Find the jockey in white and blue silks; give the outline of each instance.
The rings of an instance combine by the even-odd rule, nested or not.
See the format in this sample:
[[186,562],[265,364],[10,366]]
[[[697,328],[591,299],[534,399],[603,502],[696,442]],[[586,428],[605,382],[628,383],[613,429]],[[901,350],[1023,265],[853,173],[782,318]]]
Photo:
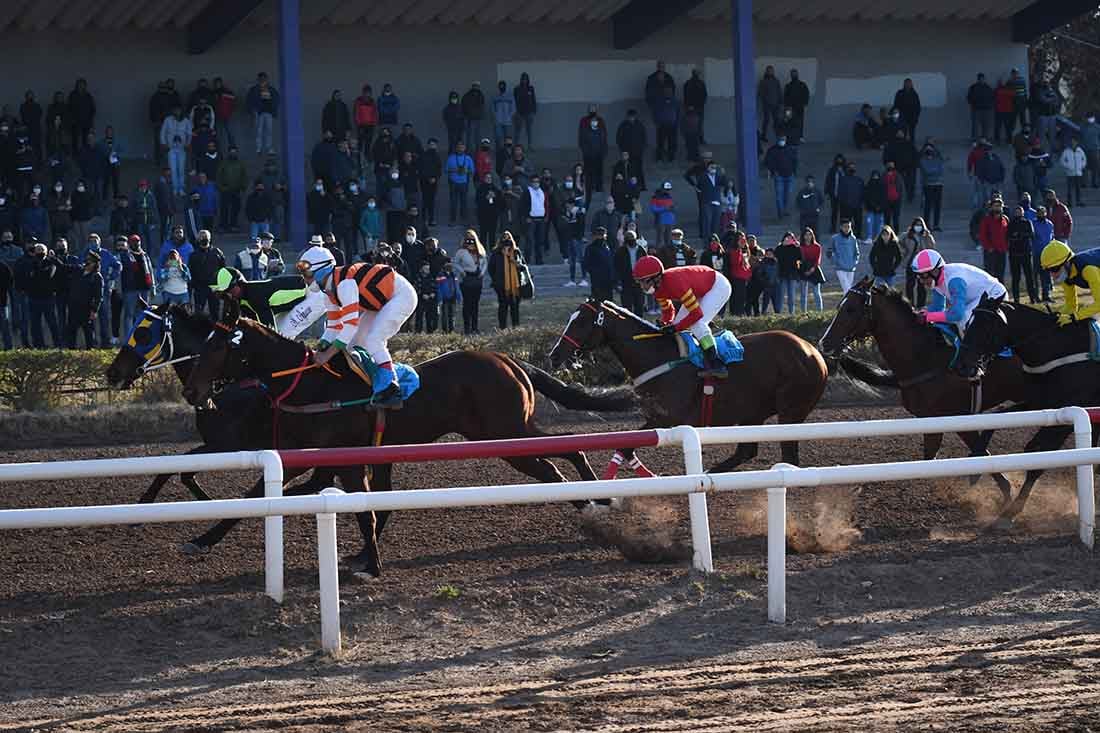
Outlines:
[[992,298],[1004,297],[1007,291],[1001,283],[983,270],[965,263],[946,263],[938,251],[927,249],[919,252],[913,259],[912,268],[923,285],[932,290],[930,304],[926,310],[919,312],[927,323],[948,323],[957,327],[960,337],[964,334],[973,312],[984,294]]

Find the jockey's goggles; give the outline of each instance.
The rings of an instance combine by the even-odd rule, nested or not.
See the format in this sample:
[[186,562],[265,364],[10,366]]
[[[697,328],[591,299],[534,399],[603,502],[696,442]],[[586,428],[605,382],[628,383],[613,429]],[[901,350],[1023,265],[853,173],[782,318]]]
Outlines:
[[1065,268],[1066,263],[1064,262],[1056,266],[1053,266],[1049,268],[1045,268],[1047,273],[1053,275],[1058,273]]

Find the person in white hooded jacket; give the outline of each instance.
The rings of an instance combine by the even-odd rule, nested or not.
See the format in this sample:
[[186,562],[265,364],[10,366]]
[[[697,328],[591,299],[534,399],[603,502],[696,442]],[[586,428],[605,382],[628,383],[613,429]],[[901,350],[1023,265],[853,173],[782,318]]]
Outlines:
[[[1079,138],[1075,135],[1071,140],[1071,144],[1063,150],[1060,161],[1067,179],[1067,192],[1066,205],[1083,206],[1082,195],[1082,188],[1084,184],[1084,177],[1088,167],[1088,161],[1086,153],[1080,144]],[[1076,198],[1073,196],[1076,191]],[[1076,204],[1072,203],[1076,199]]]

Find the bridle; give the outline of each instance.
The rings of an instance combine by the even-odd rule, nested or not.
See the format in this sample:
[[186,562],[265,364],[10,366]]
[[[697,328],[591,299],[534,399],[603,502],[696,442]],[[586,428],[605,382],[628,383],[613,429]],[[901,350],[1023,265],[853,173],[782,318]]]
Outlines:
[[[137,377],[141,377],[150,372],[179,363],[197,359],[199,355],[195,354],[174,358],[174,338],[172,332],[173,319],[168,314],[161,316],[151,309],[145,309],[142,314],[148,319],[161,322],[161,339],[159,343],[147,351],[144,356],[144,361],[135,371]],[[136,345],[131,344],[131,348],[137,351]]]
[[[605,313],[602,308],[598,308],[591,303],[585,302],[580,307],[590,309],[595,315],[594,324],[595,328],[603,328],[605,321]],[[574,348],[574,356],[578,355],[585,350],[585,346],[567,334],[572,321],[566,326],[566,330],[561,335],[560,340],[570,345]]]
[[[864,315],[867,320],[867,331],[854,332],[847,335],[841,340],[840,351],[844,350],[854,342],[867,336],[874,329],[874,311],[872,304],[873,293],[870,287],[866,288],[852,287],[844,296],[837,307],[838,315],[842,310],[850,297],[855,294],[862,298]],[[832,322],[829,327],[819,340],[824,341],[832,327]]]

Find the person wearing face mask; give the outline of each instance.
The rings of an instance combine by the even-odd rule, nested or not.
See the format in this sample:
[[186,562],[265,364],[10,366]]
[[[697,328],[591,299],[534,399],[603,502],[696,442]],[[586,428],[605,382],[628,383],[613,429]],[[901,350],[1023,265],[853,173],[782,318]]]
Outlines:
[[1026,217],[1023,207],[1018,205],[1013,211],[1007,233],[1009,262],[1012,287],[1013,301],[1020,303],[1020,287],[1021,271],[1023,274],[1030,303],[1034,304],[1039,302],[1032,265],[1032,254],[1034,246],[1035,230],[1033,223]]
[[50,335],[52,344],[59,347],[62,343],[57,323],[54,305],[55,277],[59,264],[55,257],[51,256],[46,245],[41,243],[36,243],[28,247],[29,261],[24,277],[23,286],[27,298],[29,317],[29,327],[33,348],[40,349],[47,348],[41,322],[45,319]]
[[158,268],[163,268],[169,251],[173,250],[177,251],[181,258],[181,262],[188,263],[195,248],[191,241],[188,239],[182,226],[176,226],[172,228],[171,236],[160,246],[160,254],[157,259],[157,264]]
[[269,82],[268,75],[261,71],[257,76],[257,82],[249,91],[246,97],[246,109],[254,117],[256,150],[257,155],[267,152],[274,152],[273,139],[273,131],[274,121],[279,112],[280,102],[280,96],[278,92]]
[[788,134],[793,144],[800,144],[804,137],[805,111],[809,104],[810,98],[810,91],[806,83],[799,78],[798,70],[792,69],[790,73],[790,80],[784,89],[784,105],[792,111],[793,130]]
[[371,150],[371,157],[374,162],[374,167],[376,190],[380,195],[385,187],[391,169],[396,166],[398,156],[392,133],[389,127],[383,127]]
[[462,304],[463,334],[467,335],[479,333],[478,313],[484,278],[488,269],[488,258],[485,249],[474,230],[467,230],[461,247],[454,256],[453,264],[458,277]]
[[798,160],[796,146],[788,146],[788,140],[785,135],[781,135],[774,146],[769,149],[765,155],[764,164],[773,179],[774,187],[777,220],[781,221],[787,217],[787,210],[795,176],[798,172]]
[[999,281],[1003,283],[1008,249],[1007,235],[1009,220],[1003,211],[1003,199],[995,198],[991,202],[990,213],[982,220],[979,231],[979,239],[983,252],[983,266],[985,270]]
[[[1058,325],[1067,325],[1079,320],[1093,318],[1100,313],[1100,248],[1089,249],[1075,254],[1067,244],[1056,239],[1045,246],[1040,257],[1041,267],[1049,276],[1054,284],[1061,284],[1064,301],[1063,305],[1058,310],[1059,316]],[[1088,304],[1080,304],[1078,297],[1077,288],[1088,290],[1092,296],[1092,302]]]
[[494,130],[494,137],[498,144],[506,137],[510,137],[512,133],[513,123],[516,113],[516,103],[513,95],[508,93],[506,81],[498,81],[498,94],[493,100]]
[[905,288],[906,296],[913,305],[918,308],[923,307],[926,301],[927,294],[925,288],[918,281],[911,267],[913,259],[919,251],[937,248],[935,238],[928,228],[925,219],[918,217],[913,220],[901,242],[903,251],[907,253],[906,272],[906,284]]
[[1035,220],[1033,221],[1034,235],[1032,242],[1032,266],[1038,282],[1037,291],[1041,292],[1042,301],[1049,303],[1051,299],[1052,282],[1049,273],[1041,266],[1041,255],[1046,246],[1054,240],[1054,226],[1048,217],[1046,207],[1041,205],[1035,211]]
[[816,186],[815,178],[811,175],[806,177],[804,187],[796,194],[796,205],[799,215],[799,224],[801,229],[810,228],[817,232],[820,214],[824,202],[824,196]]
[[41,206],[40,197],[36,194],[31,194],[27,205],[20,211],[20,228],[25,241],[31,238],[44,241],[49,238],[49,220],[48,213],[45,208]]
[[192,277],[191,281],[195,311],[200,313],[206,310],[212,319],[217,320],[220,310],[219,300],[213,295],[212,286],[216,283],[217,273],[227,265],[224,255],[219,248],[212,246],[212,234],[206,230],[200,230],[193,253],[187,260]]
[[840,231],[832,236],[827,253],[828,258],[833,262],[842,293],[847,293],[852,287],[856,270],[858,266],[860,257],[860,243],[853,229],[853,222],[846,218],[840,221]]
[[77,348],[77,332],[83,332],[85,349],[93,349],[96,345],[94,330],[96,316],[101,310],[101,304],[105,290],[103,277],[100,272],[101,258],[96,252],[88,252],[83,259],[83,265],[70,281],[67,298],[68,317],[65,332],[65,345],[71,349]]
[[466,145],[461,140],[456,143],[455,152],[447,157],[445,168],[448,181],[450,205],[449,210],[450,225],[454,226],[458,220],[465,222],[468,214],[467,209],[469,184],[474,174],[474,163],[472,159],[466,152]]
[[402,246],[399,253],[404,263],[403,270],[415,276],[427,255],[426,244],[419,239],[417,229],[411,225],[404,229],[399,240],[390,240],[402,242]]
[[395,94],[390,83],[384,83],[382,94],[377,100],[379,119],[380,125],[388,125],[395,126],[399,124],[399,116],[401,105],[399,97]]
[[346,140],[351,127],[351,116],[347,105],[342,98],[342,92],[338,89],[333,91],[329,101],[325,105],[322,111],[322,132],[331,131],[336,141]]
[[896,92],[894,99],[894,108],[899,111],[904,125],[907,139],[911,141],[916,141],[916,130],[921,112],[921,101],[919,95],[915,89],[912,79],[906,78],[903,83],[903,87]]
[[585,177],[585,188],[587,199],[586,203],[590,205],[592,193],[603,191],[603,177],[604,165],[608,150],[608,142],[607,127],[602,118],[598,115],[595,105],[590,105],[588,114],[581,119],[578,135],[578,145],[583,161]]
[[866,187],[863,179],[858,175],[855,163],[847,162],[844,173],[840,177],[837,184],[837,204],[839,208],[839,218],[848,219],[853,223],[853,230],[857,238],[869,240],[871,236],[871,230],[863,228],[864,219],[863,210],[865,201]]
[[503,195],[500,189],[494,185],[492,171],[484,174],[478,187],[475,199],[476,213],[480,238],[485,241],[495,241],[498,222],[504,203]]
[[941,225],[942,204],[944,185],[945,165],[943,158],[934,146],[926,145],[920,159],[919,166],[920,176],[923,195],[923,212],[925,221],[932,226],[934,231],[941,231]]
[[262,234],[270,232],[273,212],[273,203],[271,195],[267,190],[262,180],[257,179],[245,202],[245,209],[246,217],[249,222],[249,236],[254,239]]
[[709,323],[726,305],[731,295],[732,289],[728,279],[721,273],[709,267],[693,266],[666,268],[657,257],[648,256],[640,258],[634,268],[633,276],[642,291],[655,297],[661,309],[660,322],[664,333],[690,332],[697,340],[704,353],[704,368],[700,375],[713,378],[725,378],[728,374],[726,367],[719,357]]
[[122,315],[120,323],[120,331],[127,334],[140,314],[139,302],[151,302],[156,292],[153,267],[149,257],[143,249],[140,237],[136,235],[130,235],[125,241],[125,248],[119,247],[120,260],[122,267],[120,278],[120,285],[122,301]]
[[891,226],[896,231],[900,231],[900,215],[905,189],[905,185],[900,172],[896,170],[895,164],[891,161],[887,163],[885,173],[882,178],[882,184],[885,190],[885,208],[884,213],[885,223]]
[[886,187],[881,172],[873,170],[864,190],[864,207],[866,211],[865,232],[868,237],[876,237],[884,226],[893,226],[886,223],[886,211],[888,204]]
[[525,235],[523,239],[523,251],[524,259],[529,261],[533,260],[536,265],[542,265],[544,254],[549,248],[549,240],[548,236],[550,212],[549,207],[550,202],[547,192],[543,190],[541,180],[536,177],[532,177],[522,195],[520,210],[525,226]]
[[454,152],[458,142],[463,139],[466,122],[459,99],[457,91],[452,90],[449,94],[447,103],[443,109],[441,114],[448,137],[448,153]]
[[313,190],[308,193],[306,198],[307,210],[307,219],[309,223],[311,234],[318,235],[330,229],[331,223],[332,204],[323,179],[317,178],[314,182]]
[[608,231],[603,227],[598,227],[593,233],[591,241],[585,250],[584,259],[584,266],[588,273],[591,284],[591,296],[595,301],[600,302],[613,299],[615,279],[615,270],[613,256],[608,243]]
[[616,232],[622,227],[623,215],[618,210],[616,206],[616,201],[609,195],[605,200],[603,207],[594,213],[591,219],[588,232],[594,236],[597,229],[602,228],[608,232]]
[[[561,222],[561,229],[559,233],[559,240],[564,234],[566,246],[563,258],[569,262],[569,281],[564,283],[564,287],[588,286],[583,262],[585,225],[587,209],[583,193],[576,190],[575,181],[572,175],[566,175],[561,188],[555,192],[557,209]],[[579,282],[577,277],[580,273]]]
[[645,295],[633,277],[633,270],[639,260],[649,254],[644,244],[639,241],[635,230],[628,229],[622,232],[621,244],[614,250],[613,261],[614,267],[621,293],[621,305],[641,318],[645,316]]
[[359,223],[359,230],[364,242],[365,260],[369,259],[382,239],[384,232],[384,226],[382,214],[378,207],[376,199],[373,195],[367,198],[366,204],[361,213]]
[[142,237],[142,241],[148,243],[150,253],[154,258],[159,256],[160,234],[160,226],[157,200],[146,179],[141,179],[130,199],[136,233]]
[[443,174],[443,163],[438,150],[438,140],[433,137],[428,139],[424,153],[417,161],[418,172],[423,210],[426,221],[430,227],[435,227],[437,223],[436,216],[436,201],[439,181]]
[[382,198],[385,203],[386,239],[391,242],[399,241],[405,230],[408,205],[407,189],[401,180],[400,171],[396,168],[392,168],[385,186],[382,190]]
[[378,110],[371,85],[365,83],[361,89],[361,93],[354,102],[354,121],[357,129],[358,153],[360,164],[363,160],[370,161],[370,152],[375,130],[378,124]]
[[235,147],[230,147],[226,159],[219,167],[216,178],[218,188],[220,196],[222,230],[230,232],[237,232],[243,194],[247,186],[248,178],[247,169],[239,157],[239,150]]
[[[234,265],[247,280],[258,281],[266,278],[267,270],[267,255],[263,252],[258,236],[236,255]],[[218,284],[216,279],[215,289]]]
[[465,141],[468,149],[474,149],[481,137],[480,131],[482,121],[485,117],[486,101],[478,81],[474,81],[462,97],[461,102],[462,113],[465,120]]

